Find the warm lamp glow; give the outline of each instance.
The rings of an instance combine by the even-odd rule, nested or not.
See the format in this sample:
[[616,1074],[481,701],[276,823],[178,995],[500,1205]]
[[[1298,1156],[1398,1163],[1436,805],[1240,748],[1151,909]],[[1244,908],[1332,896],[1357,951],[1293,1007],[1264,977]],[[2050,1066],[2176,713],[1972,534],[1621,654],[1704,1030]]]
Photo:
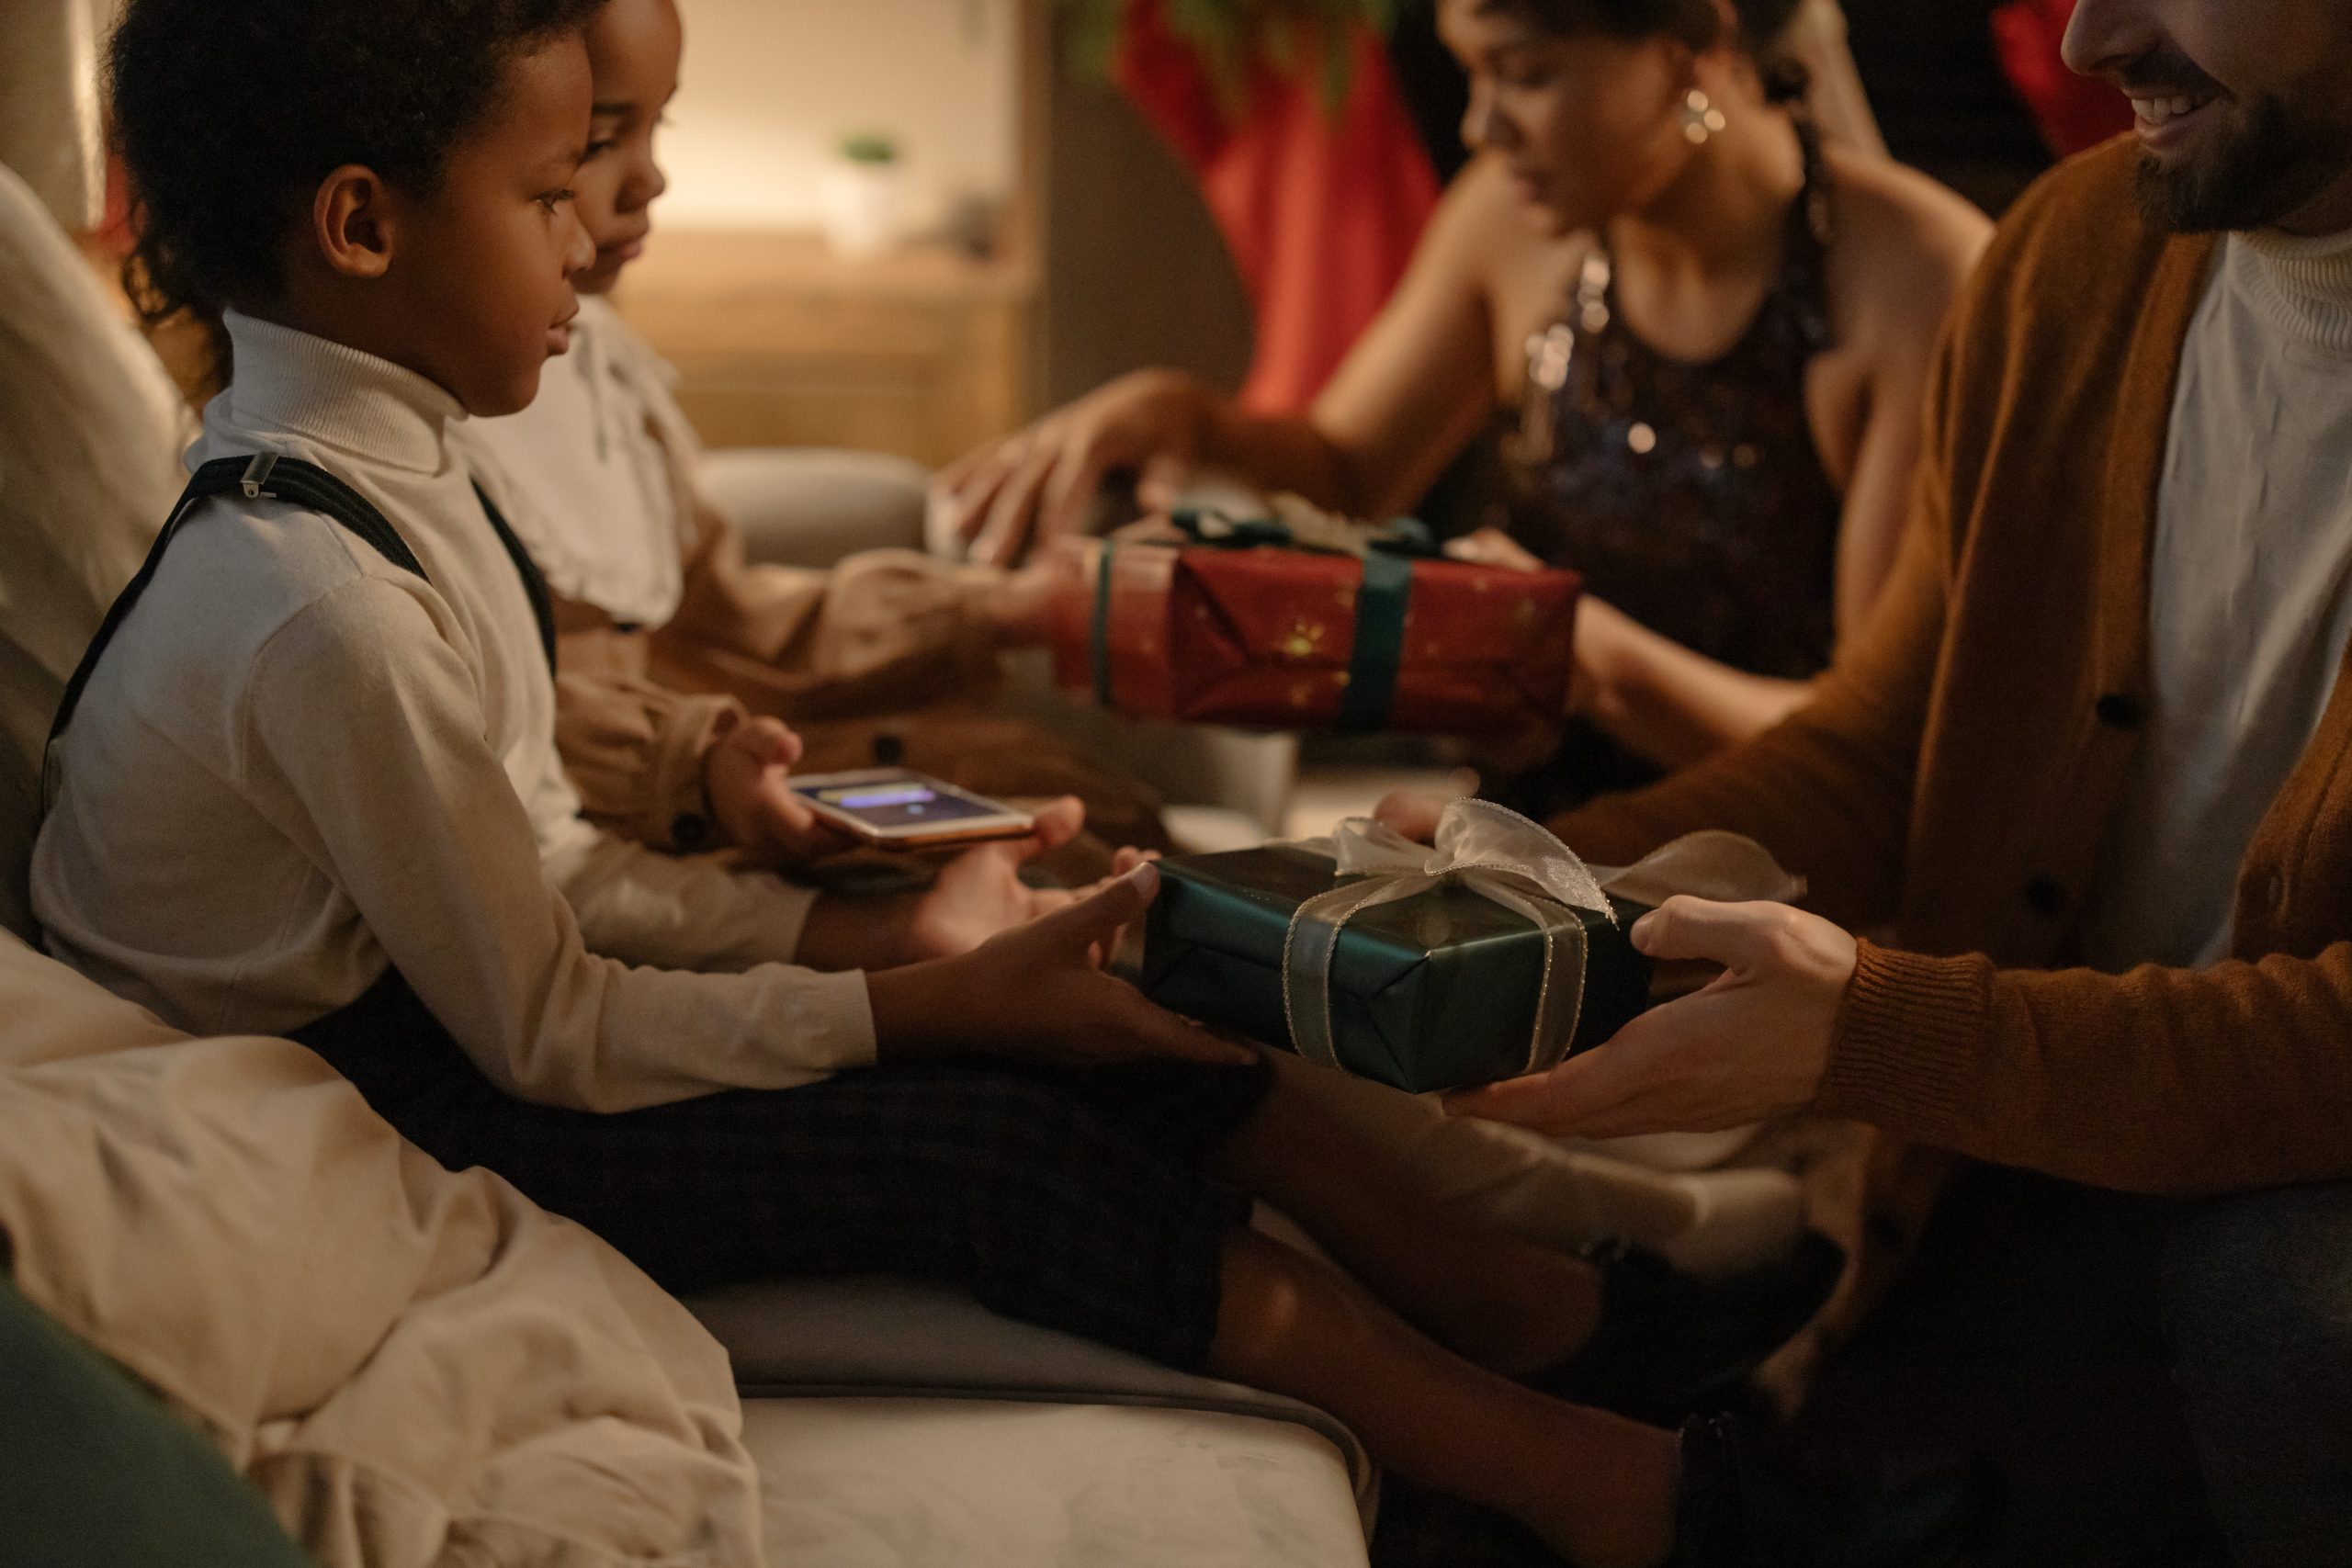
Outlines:
[[921,218],[931,219],[949,201],[975,197],[993,202],[1008,197],[1017,178],[1019,0],[680,0],[688,33],[684,79],[663,146],[672,187],[660,210],[663,222],[695,228],[808,228],[818,221],[820,178],[843,135],[878,130],[898,139]]

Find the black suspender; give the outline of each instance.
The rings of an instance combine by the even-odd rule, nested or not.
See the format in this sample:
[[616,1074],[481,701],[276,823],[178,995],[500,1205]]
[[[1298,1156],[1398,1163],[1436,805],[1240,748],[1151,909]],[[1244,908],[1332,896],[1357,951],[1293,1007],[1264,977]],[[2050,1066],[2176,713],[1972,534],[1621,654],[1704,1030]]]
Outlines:
[[[152,581],[175,534],[201,502],[234,492],[249,500],[272,499],[293,502],[321,512],[368,544],[389,562],[429,582],[424,566],[388,519],[366,498],[327,470],[300,459],[264,454],[249,457],[225,457],[207,462],[196,471],[138,571],[111,605],[68,683],[50,732],[51,766],[44,770],[44,798],[50,794],[55,740],[68,728],[98,660]],[[543,576],[497,509],[477,483],[474,489],[487,517],[520,575],[537,625],[542,648],[551,672],[557,660],[553,603]]]
[[554,605],[549,588],[527,550],[478,482],[473,488],[486,516],[514,565],[537,622],[542,649],[550,674],[557,669],[558,647]]

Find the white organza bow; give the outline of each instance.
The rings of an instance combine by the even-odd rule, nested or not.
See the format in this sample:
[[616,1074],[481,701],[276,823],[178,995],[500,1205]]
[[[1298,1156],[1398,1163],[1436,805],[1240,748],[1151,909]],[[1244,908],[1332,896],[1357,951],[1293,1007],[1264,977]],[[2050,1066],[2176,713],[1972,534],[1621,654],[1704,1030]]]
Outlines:
[[1295,1049],[1312,1061],[1340,1066],[1331,998],[1331,965],[1343,930],[1366,909],[1412,897],[1453,881],[1527,919],[1544,939],[1544,964],[1524,1072],[1541,1072],[1561,1061],[1574,1038],[1585,995],[1587,927],[1576,911],[1589,911],[1614,924],[1611,895],[1652,906],[1679,892],[1726,901],[1793,899],[1803,894],[1804,883],[1782,870],[1758,843],[1731,832],[1701,832],[1672,841],[1630,869],[1595,872],[1547,829],[1493,802],[1465,799],[1453,802],[1442,814],[1431,845],[1419,845],[1371,818],[1349,818],[1329,838],[1299,846],[1333,856],[1338,882],[1330,891],[1304,901],[1292,918],[1283,954],[1283,985],[1286,1015]]

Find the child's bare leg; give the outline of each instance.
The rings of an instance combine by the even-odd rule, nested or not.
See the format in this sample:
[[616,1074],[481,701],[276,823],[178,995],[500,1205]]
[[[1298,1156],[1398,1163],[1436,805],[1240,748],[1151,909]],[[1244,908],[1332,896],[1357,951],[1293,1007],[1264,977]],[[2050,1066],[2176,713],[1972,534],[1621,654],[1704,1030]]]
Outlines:
[[1540,1395],[1463,1360],[1418,1335],[1343,1276],[1270,1239],[1244,1230],[1226,1246],[1217,1331],[1209,1356],[1213,1373],[1313,1403],[1350,1424],[1380,1462],[1416,1482],[1510,1513],[1583,1568],[1650,1568],[1670,1549],[1679,1458],[1674,1435]]
[[1434,1201],[1416,1177],[1374,1140],[1328,1113],[1311,1095],[1297,1091],[1295,1076],[1316,1069],[1280,1056],[1273,1087],[1261,1108],[1222,1153],[1221,1174],[1284,1212],[1391,1307],[1442,1344],[1484,1367],[1517,1376],[1564,1361],[1589,1339],[1600,1314],[1600,1284],[1596,1269],[1573,1256],[1469,1223]]

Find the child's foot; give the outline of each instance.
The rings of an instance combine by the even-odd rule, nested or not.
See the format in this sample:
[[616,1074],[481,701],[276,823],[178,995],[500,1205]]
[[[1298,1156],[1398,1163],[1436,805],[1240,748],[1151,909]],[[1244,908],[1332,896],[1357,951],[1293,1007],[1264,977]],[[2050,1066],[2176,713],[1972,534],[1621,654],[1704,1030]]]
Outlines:
[[1669,1425],[1731,1392],[1759,1362],[1792,1337],[1828,1299],[1843,1272],[1845,1254],[1825,1237],[1810,1231],[1787,1258],[1716,1283],[1702,1282],[1643,1252],[1618,1248],[1600,1254],[1601,1314],[1597,1331],[1571,1358],[1526,1380],[1555,1396],[1656,1424]]

